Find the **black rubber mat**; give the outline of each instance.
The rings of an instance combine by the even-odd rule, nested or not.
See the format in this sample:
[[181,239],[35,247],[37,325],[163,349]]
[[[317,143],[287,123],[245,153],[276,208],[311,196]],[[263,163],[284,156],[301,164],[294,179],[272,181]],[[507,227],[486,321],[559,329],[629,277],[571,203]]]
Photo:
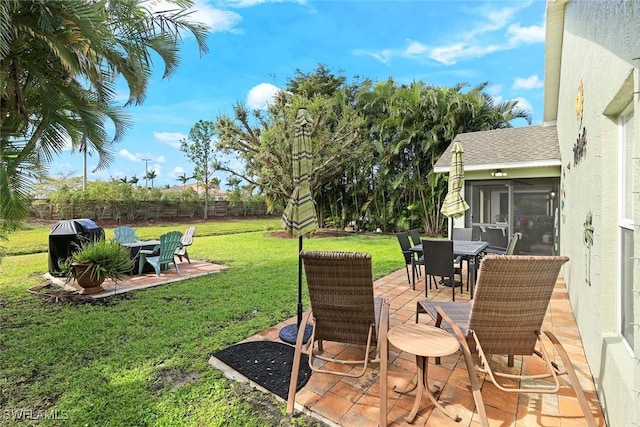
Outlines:
[[[271,341],[257,341],[236,344],[217,352],[213,356],[243,375],[266,389],[287,400],[294,352],[294,348],[288,345]],[[308,365],[308,359],[307,355],[302,355],[297,383],[297,390],[303,387],[309,379],[312,372]]]

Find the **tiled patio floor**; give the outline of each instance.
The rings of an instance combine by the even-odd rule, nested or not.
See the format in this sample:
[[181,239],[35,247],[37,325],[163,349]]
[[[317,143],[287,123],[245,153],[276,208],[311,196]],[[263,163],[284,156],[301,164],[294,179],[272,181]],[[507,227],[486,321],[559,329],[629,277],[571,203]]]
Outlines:
[[[301,410],[330,425],[351,426],[377,426],[379,410],[379,368],[374,364],[361,379],[314,373],[307,384],[296,395],[296,410]],[[491,426],[584,426],[585,420],[573,391],[567,386],[562,387],[559,394],[521,394],[501,392],[489,380],[482,384],[482,393]],[[429,377],[430,385],[438,385],[442,390],[440,400],[460,416],[462,421],[455,422],[433,407],[426,397],[422,401],[413,426],[479,426],[479,419],[475,410],[464,360],[459,352],[442,359],[442,365],[434,365],[430,358]],[[544,327],[554,332],[569,354],[596,419],[602,427],[605,423],[575,321],[564,282],[559,278],[546,316]],[[415,320],[416,300],[424,298],[424,281],[416,285],[416,290],[410,290],[404,268],[375,282],[375,295],[385,297],[390,303],[390,327]],[[404,388],[408,383],[415,381],[415,360],[413,356],[397,350],[390,345],[388,405],[388,424],[393,426],[410,425],[403,420],[412,407],[415,394],[399,395],[392,387]],[[294,317],[247,339],[266,339],[279,341],[278,334],[282,326],[296,322]],[[516,358],[516,367],[530,373],[536,370],[540,362],[533,357]],[[438,301],[451,301],[451,289],[440,286],[440,291],[430,290],[428,299]],[[335,354],[359,350],[348,346],[325,342],[325,351]],[[420,323],[432,323],[428,315],[421,315]],[[466,292],[461,296],[456,293],[456,300],[468,300],[469,296]],[[238,374],[228,373],[231,378],[238,378]],[[562,377],[563,384],[568,384]]]

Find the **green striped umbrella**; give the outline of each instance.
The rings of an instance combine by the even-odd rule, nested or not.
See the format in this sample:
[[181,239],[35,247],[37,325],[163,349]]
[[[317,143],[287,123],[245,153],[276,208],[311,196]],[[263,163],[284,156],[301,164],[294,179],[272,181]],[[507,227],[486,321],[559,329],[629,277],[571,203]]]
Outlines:
[[464,185],[464,175],[463,152],[462,144],[459,141],[454,143],[452,150],[452,161],[450,169],[448,185],[448,192],[441,208],[441,213],[450,218],[456,218],[462,216],[469,206],[463,198],[461,192]]
[[[304,108],[300,108],[297,113],[295,124],[295,136],[292,149],[293,165],[293,176],[294,190],[282,216],[282,223],[289,233],[299,237],[299,254],[303,248],[303,236],[315,232],[318,228],[316,212],[310,188],[309,178],[312,168],[312,152],[309,129],[312,122]],[[297,331],[302,319],[302,259],[298,257],[298,288],[297,325],[291,325],[280,330],[280,338],[287,342],[295,343]],[[310,329],[304,333],[307,340],[311,333]]]
[[318,226],[315,208],[311,194],[309,181],[309,177],[312,167],[312,152],[309,132],[309,128],[311,121],[307,114],[307,110],[301,107],[298,111],[295,124],[295,138],[293,142],[292,152],[293,162],[293,176],[294,190],[292,195],[283,214],[282,222],[289,233],[301,237],[317,230]]

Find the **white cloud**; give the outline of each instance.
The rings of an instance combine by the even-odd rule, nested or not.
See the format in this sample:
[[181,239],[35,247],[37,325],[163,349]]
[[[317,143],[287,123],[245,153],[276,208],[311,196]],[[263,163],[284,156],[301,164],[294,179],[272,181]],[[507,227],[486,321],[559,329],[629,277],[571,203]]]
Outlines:
[[474,16],[478,16],[485,19],[485,21],[477,25],[469,31],[461,35],[464,40],[471,40],[481,35],[497,31],[506,26],[512,19],[515,14],[519,9],[511,7],[507,7],[499,10],[490,10],[477,9],[471,12]]
[[462,60],[481,57],[497,51],[502,50],[499,46],[493,45],[482,46],[480,45],[472,45],[459,43],[453,45],[432,49],[429,55],[430,58],[445,65],[452,65]]
[[543,86],[543,81],[541,81],[537,75],[532,75],[525,78],[520,77],[516,78],[511,88],[515,90],[519,89],[523,89],[527,90],[531,89],[542,88]]
[[52,162],[50,170],[53,173],[65,174],[70,173],[75,173],[75,171],[73,171],[73,166],[71,163],[67,162],[62,162],[60,163],[56,162]]
[[307,0],[227,0],[226,3],[231,7],[243,8],[248,7],[256,6],[261,4],[270,3],[276,3],[291,2],[303,5],[307,4]]
[[186,171],[180,166],[178,166],[174,168],[168,175],[175,178],[176,177],[183,175]]
[[382,63],[387,64],[393,56],[397,56],[399,53],[390,49],[385,49],[377,52],[375,51],[370,51],[363,49],[357,49],[353,51],[353,55],[360,56],[370,56]]
[[517,101],[518,101],[518,107],[520,108],[529,111],[533,116],[534,110],[534,109],[531,103],[526,99],[522,97],[517,97],[513,99]]
[[503,85],[499,84],[495,84],[497,85],[492,85],[487,87],[485,90],[486,93],[491,96],[495,103],[499,103],[503,102],[504,97],[503,99],[502,93]]
[[499,84],[489,85],[485,90],[485,92],[492,96],[498,96],[502,93],[503,85]]
[[393,57],[405,57],[417,60],[429,60],[446,65],[452,65],[462,61],[482,57],[495,52],[513,49],[525,44],[538,43],[544,42],[544,27],[536,25],[524,27],[521,23],[513,21],[517,12],[528,6],[526,2],[511,7],[507,7],[497,10],[489,10],[484,7],[465,11],[479,21],[473,26],[469,26],[468,31],[451,35],[443,34],[444,43],[436,42],[428,43],[415,40],[407,40],[406,47],[393,49],[386,48],[375,51],[362,49],[354,50],[354,55],[365,55],[370,56],[383,63],[388,64]]
[[274,99],[277,94],[281,89],[269,83],[261,83],[255,86],[249,90],[247,97],[247,106],[251,109],[264,109],[268,104],[272,103]]
[[543,26],[531,25],[533,26],[525,27],[522,26],[518,23],[510,25],[507,29],[507,33],[510,37],[510,43],[514,45],[519,45],[523,43],[537,43],[545,41],[545,31]]
[[501,95],[494,95],[496,96],[491,96],[495,104],[499,104],[503,102],[504,100],[503,96]]
[[166,158],[163,156],[156,156],[152,154],[146,153],[142,153],[138,152],[134,153],[129,152],[127,149],[122,149],[117,152],[119,156],[131,161],[138,162],[145,162],[145,160],[160,163],[166,163]]
[[121,149],[117,154],[124,158],[131,161],[139,161],[139,160],[135,155],[131,153],[126,149]]
[[187,139],[187,135],[177,132],[160,132],[154,131],[153,136],[155,139],[168,145],[175,148],[180,148],[180,140]]
[[243,18],[236,12],[222,10],[213,8],[203,1],[199,1],[195,3],[194,9],[195,11],[192,16],[195,21],[201,22],[209,27],[211,33],[222,32],[242,32],[237,28]]
[[408,55],[421,55],[427,52],[428,48],[421,43],[416,41],[410,41],[409,46],[405,49],[405,53]]
[[[208,27],[210,33],[223,32],[240,32],[236,27],[242,21],[242,17],[238,14],[234,12],[213,8],[204,0],[195,0],[193,8],[190,9],[189,19],[193,21],[202,23]],[[145,7],[149,10],[156,12],[166,10],[175,10],[176,6],[163,0],[153,0],[145,3]],[[188,37],[188,31],[183,34]]]

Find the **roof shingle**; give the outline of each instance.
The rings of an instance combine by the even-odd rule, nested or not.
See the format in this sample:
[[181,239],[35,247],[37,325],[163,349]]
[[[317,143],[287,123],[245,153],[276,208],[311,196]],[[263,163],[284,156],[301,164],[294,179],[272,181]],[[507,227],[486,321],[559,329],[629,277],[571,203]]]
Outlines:
[[448,171],[451,160],[451,148],[454,142],[459,141],[463,144],[465,169],[482,169],[483,164],[489,167],[500,165],[508,169],[509,165],[515,167],[530,167],[554,164],[559,164],[561,160],[556,126],[542,126],[538,125],[518,128],[509,128],[458,134],[435,165],[435,172],[443,172]]

